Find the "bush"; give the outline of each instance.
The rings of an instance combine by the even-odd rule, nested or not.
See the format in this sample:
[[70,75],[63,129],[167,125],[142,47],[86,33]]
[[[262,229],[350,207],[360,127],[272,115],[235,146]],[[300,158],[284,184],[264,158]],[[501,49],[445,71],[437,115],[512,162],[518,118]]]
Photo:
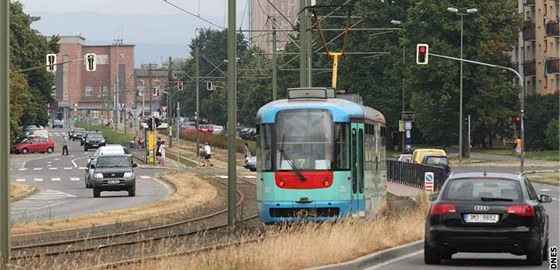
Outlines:
[[560,127],[560,120],[558,119],[553,119],[548,123],[547,128],[545,134],[546,132],[546,140],[548,148],[554,150],[558,150],[559,148],[560,141],[559,137],[560,135],[559,131]]

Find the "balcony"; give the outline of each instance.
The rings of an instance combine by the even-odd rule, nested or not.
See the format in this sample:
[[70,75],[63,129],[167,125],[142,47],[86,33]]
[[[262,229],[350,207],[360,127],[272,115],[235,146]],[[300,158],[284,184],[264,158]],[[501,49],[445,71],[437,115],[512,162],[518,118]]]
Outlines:
[[556,37],[560,36],[560,24],[558,20],[551,20],[546,23],[546,35],[549,36],[556,36]]
[[535,76],[536,74],[536,64],[535,60],[531,60],[533,61],[529,61],[523,62],[523,66],[524,76]]
[[526,27],[524,27],[523,32],[523,39],[524,41],[528,41],[535,40],[535,33],[534,24],[532,28]]
[[535,4],[535,0],[523,0],[523,5],[526,6],[534,6]]
[[546,61],[546,70],[548,74],[555,73],[560,73],[560,57],[548,57]]

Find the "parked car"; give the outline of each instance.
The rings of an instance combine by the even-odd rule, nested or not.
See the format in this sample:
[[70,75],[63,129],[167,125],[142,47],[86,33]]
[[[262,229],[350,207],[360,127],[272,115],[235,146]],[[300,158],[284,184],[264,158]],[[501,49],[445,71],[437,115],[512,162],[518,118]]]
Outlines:
[[98,148],[106,145],[106,142],[104,137],[102,133],[98,133],[94,132],[93,133],[89,133],[83,138],[84,144],[83,142],[84,150],[84,151],[88,151],[88,149],[94,148]]
[[411,162],[412,158],[412,154],[400,154],[397,159],[398,161],[405,162]]
[[213,133],[214,134],[222,134],[224,131],[224,127],[219,125],[215,125],[212,127]]
[[51,138],[47,138],[42,136],[30,136],[26,137],[21,137],[16,141],[12,147],[12,152],[17,154],[21,153],[24,154],[36,152],[44,153],[48,153],[50,154],[54,152],[55,146],[54,142]]
[[63,128],[63,121],[61,120],[55,119],[57,120],[54,120],[52,124],[52,128]]
[[433,155],[435,154],[440,155],[447,156],[445,150],[441,149],[417,149],[413,151],[412,156],[412,162],[417,163],[422,163],[424,156],[429,155]]
[[439,264],[443,260],[452,260],[452,255],[458,252],[472,252],[511,253],[517,255],[525,255],[529,264],[534,265],[541,265],[543,261],[548,259],[549,231],[549,218],[542,204],[551,202],[551,197],[547,195],[537,195],[533,187],[524,174],[515,174],[480,172],[473,173],[453,173],[444,184],[440,193],[429,196],[433,202],[426,219],[424,247],[424,260],[426,264]]
[[239,137],[244,140],[256,140],[256,136],[255,138],[256,132],[256,128],[244,128],[239,131]]
[[132,197],[135,196],[136,190],[136,180],[133,167],[137,167],[137,164],[132,162],[130,155],[114,154],[112,155],[104,155],[97,158],[95,163],[91,163],[89,168],[94,170],[91,180],[93,191],[93,197],[98,198],[102,191],[128,191],[128,196]]
[[244,168],[245,168],[251,171],[256,171],[256,156],[252,156],[246,160],[244,164]]

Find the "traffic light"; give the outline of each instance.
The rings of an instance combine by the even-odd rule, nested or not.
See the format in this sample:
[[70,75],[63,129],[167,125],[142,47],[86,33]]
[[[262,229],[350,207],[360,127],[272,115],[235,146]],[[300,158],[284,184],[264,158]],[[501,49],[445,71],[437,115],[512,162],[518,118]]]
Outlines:
[[46,62],[47,68],[46,66],[47,71],[55,73],[57,68],[56,62],[57,58],[56,54],[47,54],[46,57]]
[[515,128],[515,129],[519,131],[520,129],[521,131],[521,116],[517,115],[514,120]]
[[417,44],[416,55],[416,63],[420,65],[426,65],[428,64],[429,52],[429,48],[428,44]]
[[179,81],[178,84],[178,90],[183,90],[184,89],[184,85],[183,81]]
[[86,71],[96,71],[96,55],[93,53],[88,53],[85,55],[85,59]]

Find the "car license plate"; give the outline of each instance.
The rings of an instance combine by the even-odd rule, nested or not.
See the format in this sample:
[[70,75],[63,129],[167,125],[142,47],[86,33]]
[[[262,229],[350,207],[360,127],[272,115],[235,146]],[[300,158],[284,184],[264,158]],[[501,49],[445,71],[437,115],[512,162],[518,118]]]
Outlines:
[[120,182],[120,180],[109,180],[108,183],[111,184],[119,184]]
[[495,214],[465,214],[464,217],[464,221],[467,223],[497,223],[499,220],[499,215]]

